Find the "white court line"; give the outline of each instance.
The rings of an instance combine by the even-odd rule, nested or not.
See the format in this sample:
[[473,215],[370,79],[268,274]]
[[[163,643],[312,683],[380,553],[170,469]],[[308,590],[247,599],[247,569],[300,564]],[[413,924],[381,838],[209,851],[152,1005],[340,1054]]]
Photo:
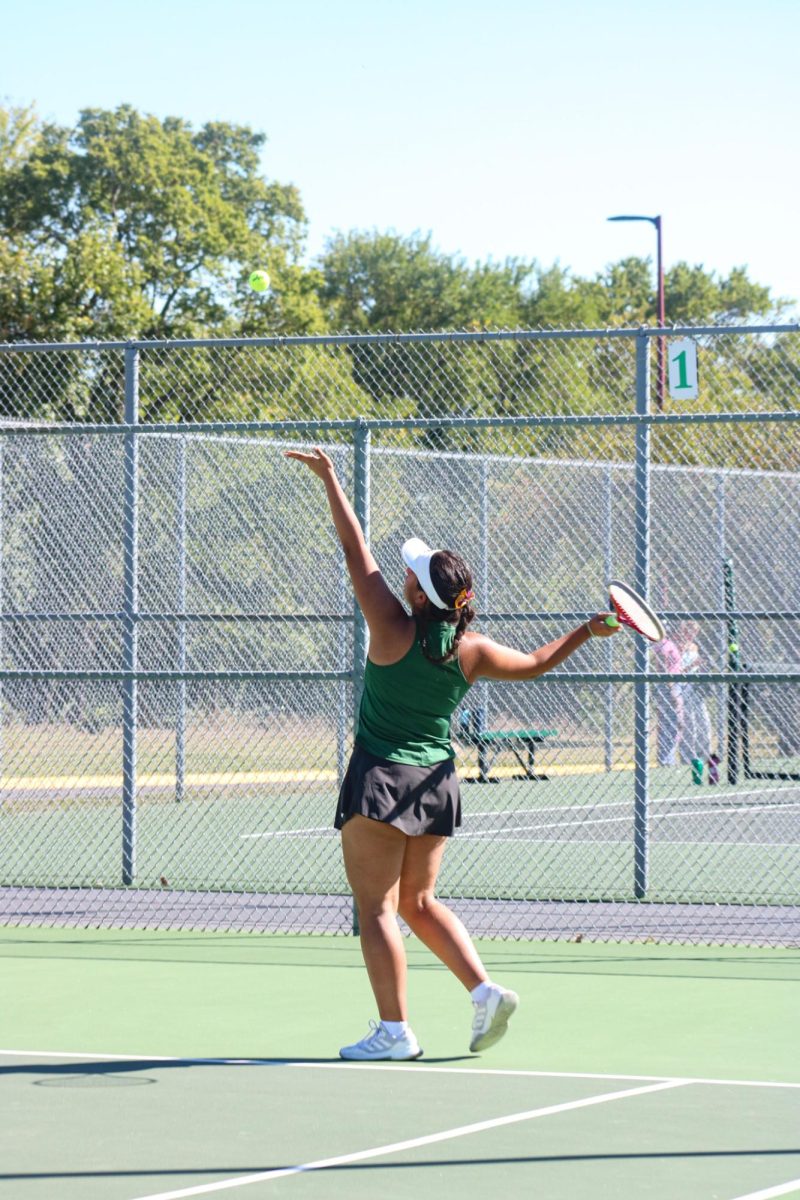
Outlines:
[[[593,806],[585,805],[554,806],[540,809],[502,810],[465,814],[465,825],[460,838],[492,837],[507,831],[502,829],[471,830],[468,826],[471,821],[483,817],[497,818],[530,814],[543,815],[551,813],[624,807],[630,810],[632,801]],[[677,817],[742,814],[764,811],[785,811],[800,807],[799,802],[794,804],[770,804],[748,807],[695,809],[662,814],[650,813],[659,820],[673,819]],[[632,819],[632,812],[619,817],[593,818],[577,821],[564,821],[528,826],[516,826],[510,832],[514,833],[534,831],[540,829],[595,825],[626,822]],[[335,831],[332,826],[240,834],[240,840],[250,840],[315,835],[327,833],[332,835]],[[687,800],[685,796],[651,799],[650,806]],[[713,800],[746,795],[764,795],[764,791],[740,793],[718,793]]]
[[240,835],[240,840],[245,840],[287,837],[312,835],[326,833],[334,834],[336,831],[331,824],[330,826],[305,828],[289,830],[269,831],[268,832],[245,834]]
[[22,1050],[0,1049],[0,1056],[16,1057],[53,1058],[73,1060],[136,1062],[184,1062],[188,1065],[203,1063],[243,1062],[247,1060],[187,1059],[177,1058],[172,1056],[154,1055],[132,1055],[107,1053]]
[[[460,836],[474,838],[492,838],[502,841],[502,835],[506,833],[513,835],[524,832],[533,832],[539,830],[579,827],[616,823],[629,823],[633,818],[633,811],[618,817],[588,818],[576,821],[562,821],[529,825],[512,826],[508,828],[485,829],[472,831],[467,830]],[[650,813],[651,819],[658,822],[685,817],[705,817],[723,815],[745,815],[766,811],[784,811],[800,808],[800,803],[779,806],[770,805],[755,805],[747,807],[726,808],[696,809],[665,813]]]
[[660,1091],[686,1086],[689,1081],[681,1079],[671,1079],[657,1084],[614,1092],[498,1117],[353,1153],[313,1161],[291,1167],[275,1169],[205,1184],[140,1197],[136,1200],[182,1200],[187,1197],[222,1191],[293,1175],[342,1166],[409,1150],[551,1115]]
[[784,1196],[796,1191],[800,1191],[800,1179],[796,1179],[784,1184],[750,1193],[735,1198],[735,1200],[771,1200],[776,1197]]
[[[544,807],[502,810],[488,810],[468,813],[470,818],[493,817],[509,812],[521,815],[529,814],[545,814],[553,812],[564,812],[572,810],[630,808],[633,798],[627,800],[563,805],[555,805]],[[779,794],[796,791],[795,787],[782,789],[774,787],[725,792],[703,789],[702,795],[698,794],[697,799],[712,801]],[[650,805],[675,803],[692,798],[690,792],[679,795],[663,797],[651,797]],[[783,804],[776,801],[775,807],[784,808]]]
[[[399,1064],[369,1063],[318,1063],[296,1062],[289,1065],[297,1067],[322,1069],[343,1068],[353,1070],[405,1070],[432,1073],[520,1076],[537,1078],[588,1079],[605,1081],[622,1080],[633,1082],[643,1082],[663,1080],[660,1076],[614,1075],[594,1073],[561,1072],[505,1069],[440,1067],[418,1064],[414,1066]],[[684,1083],[693,1085],[770,1088],[800,1090],[800,1083],[788,1083],[765,1081],[730,1080],[705,1078],[681,1077]]]
[[[465,813],[465,820],[471,821],[482,818],[495,818],[509,814],[520,815],[557,813],[597,809],[630,808],[632,800],[595,804],[583,804],[557,805],[532,809],[492,810]],[[305,835],[332,832],[332,826],[297,829],[245,834],[240,835],[240,839],[255,839]],[[736,792],[720,792],[713,795],[714,800],[773,794],[775,790],[769,788]],[[685,795],[651,799],[651,805],[674,803],[687,800]],[[780,808],[791,807],[781,804],[775,804]],[[712,796],[706,796],[705,799],[711,800]]]
[[[436,1073],[566,1079],[580,1079],[645,1083],[667,1081],[664,1076],[575,1072],[540,1071],[536,1070],[434,1066],[418,1062],[413,1064],[395,1063],[364,1063],[333,1060],[329,1062],[312,1062],[301,1060],[209,1057],[203,1058],[154,1055],[135,1055],[93,1052],[71,1052],[13,1049],[0,1049],[0,1056],[131,1062],[166,1062],[190,1065],[271,1066],[283,1066],[306,1069],[330,1069],[350,1071],[366,1070],[371,1071],[387,1070],[397,1072]],[[752,1080],[736,1080],[681,1076],[681,1081],[688,1084],[712,1086],[774,1088],[795,1090],[800,1089],[800,1082],[783,1082]]]

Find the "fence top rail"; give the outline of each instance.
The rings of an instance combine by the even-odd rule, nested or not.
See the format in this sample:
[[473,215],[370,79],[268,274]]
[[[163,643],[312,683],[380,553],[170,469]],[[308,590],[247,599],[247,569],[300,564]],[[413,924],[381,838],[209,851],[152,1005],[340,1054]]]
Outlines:
[[[0,623],[93,622],[124,622],[132,619],[141,622],[258,623],[353,623],[353,612],[325,613],[235,611],[215,612],[126,610],[45,611],[9,610],[0,612]],[[799,609],[707,609],[683,608],[679,609],[662,609],[660,615],[665,620],[692,620],[727,621],[732,619],[780,621],[800,619]],[[586,620],[588,609],[553,610],[540,609],[536,610],[489,610],[479,612],[479,621],[493,622],[571,621],[582,622]]]
[[576,414],[472,417],[462,416],[427,418],[368,418],[361,416],[352,419],[247,421],[104,423],[17,421],[7,425],[0,417],[0,436],[18,436],[68,434],[168,434],[172,436],[191,433],[267,433],[271,432],[374,431],[395,429],[420,430],[551,427],[555,426],[684,425],[798,422],[798,410],[773,410],[761,412],[744,410],[731,412]]
[[[353,672],[327,670],[283,671],[265,669],[218,671],[177,670],[71,669],[0,669],[0,681],[15,682],[54,680],[121,682],[132,680],[144,682],[193,682],[322,681],[353,682]],[[800,683],[800,673],[795,671],[779,672],[751,671],[735,672],[729,671],[682,673],[615,671],[596,672],[588,671],[574,672],[557,669],[548,673],[546,683],[629,683],[672,684],[679,682],[698,684],[723,684],[741,686],[752,684]],[[520,681],[541,686],[544,679]]]
[[738,336],[744,334],[800,333],[800,322],[789,323],[749,325],[699,326],[684,325],[589,329],[479,331],[450,331],[395,333],[305,335],[252,338],[209,338],[59,342],[22,342],[0,343],[0,353],[70,351],[152,350],[224,347],[255,348],[280,348],[292,346],[332,346],[448,342],[480,343],[510,341],[537,341],[581,339],[655,337]]

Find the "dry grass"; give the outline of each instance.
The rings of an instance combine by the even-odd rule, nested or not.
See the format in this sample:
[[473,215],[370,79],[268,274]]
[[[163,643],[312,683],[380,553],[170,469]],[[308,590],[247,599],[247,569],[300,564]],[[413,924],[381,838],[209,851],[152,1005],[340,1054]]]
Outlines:
[[[336,761],[336,731],[322,721],[280,716],[269,726],[217,713],[187,725],[185,749],[187,773],[286,770],[321,766]],[[123,742],[121,727],[111,728],[94,733],[66,724],[8,724],[2,727],[2,779],[47,776],[102,775],[120,773],[122,761]],[[162,728],[139,728],[137,736],[137,769],[140,774],[174,772],[176,755],[176,731]]]

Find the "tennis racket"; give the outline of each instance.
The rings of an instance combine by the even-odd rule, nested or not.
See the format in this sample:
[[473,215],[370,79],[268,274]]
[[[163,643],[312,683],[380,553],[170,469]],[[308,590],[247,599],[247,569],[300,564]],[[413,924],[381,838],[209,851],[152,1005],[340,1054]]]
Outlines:
[[[660,619],[641,596],[625,583],[617,580],[611,580],[608,585],[610,601],[620,623],[629,627],[652,642],[660,642],[665,636],[665,628]],[[605,623],[610,624],[616,620],[612,617],[607,617]]]

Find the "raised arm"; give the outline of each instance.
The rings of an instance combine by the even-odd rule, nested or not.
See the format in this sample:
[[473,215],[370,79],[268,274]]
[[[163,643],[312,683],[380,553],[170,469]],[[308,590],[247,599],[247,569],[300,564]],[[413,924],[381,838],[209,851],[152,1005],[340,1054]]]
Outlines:
[[361,526],[339,482],[331,459],[318,447],[312,453],[286,451],[285,456],[303,463],[323,481],[333,521],[343,549],[346,563],[356,598],[372,633],[384,633],[395,627],[407,625],[409,619],[402,605],[388,587],[371,552],[366,544]]
[[550,643],[532,652],[527,653],[502,645],[483,635],[477,634],[466,634],[460,655],[462,670],[471,684],[480,678],[514,681],[532,679],[544,674],[560,664],[592,637],[607,637],[615,635],[619,630],[619,625],[605,625],[605,619],[611,613],[598,613],[582,625]]

